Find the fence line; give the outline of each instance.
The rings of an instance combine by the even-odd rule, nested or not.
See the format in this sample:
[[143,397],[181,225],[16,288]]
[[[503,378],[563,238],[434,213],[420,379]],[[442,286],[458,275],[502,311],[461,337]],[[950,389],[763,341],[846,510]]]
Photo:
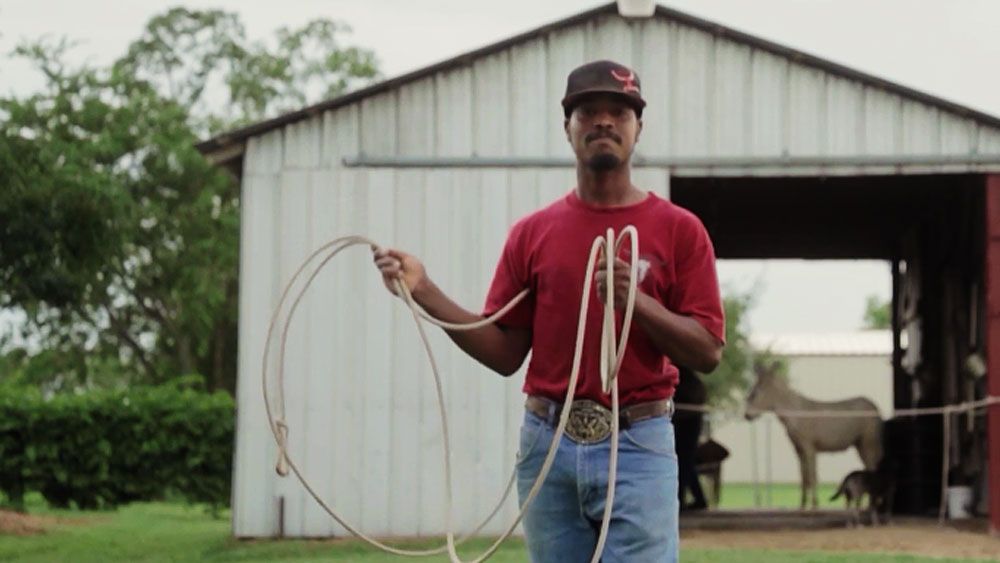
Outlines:
[[[941,478],[941,491],[938,522],[942,525],[945,519],[948,496],[948,473],[950,462],[950,437],[951,419],[949,415],[977,410],[1000,404],[1000,396],[989,396],[982,399],[937,407],[894,409],[893,414],[887,419],[932,415],[941,415],[943,427],[943,448]],[[719,409],[703,405],[681,404],[674,405],[677,410],[715,414],[723,413],[731,415],[773,413],[778,417],[825,418],[860,417],[872,417],[872,411],[852,410],[837,411],[833,410],[787,410],[783,409],[763,410],[754,409],[739,411],[731,409]]]

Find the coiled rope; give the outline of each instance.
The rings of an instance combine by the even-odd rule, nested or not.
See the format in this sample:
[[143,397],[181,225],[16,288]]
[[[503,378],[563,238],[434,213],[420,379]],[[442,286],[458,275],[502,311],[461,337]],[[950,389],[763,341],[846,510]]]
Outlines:
[[[464,563],[457,554],[456,546],[483,529],[499,511],[511,491],[516,472],[512,473],[503,495],[492,512],[471,532],[456,540],[453,531],[453,502],[450,439],[440,373],[423,325],[425,321],[447,330],[459,331],[472,330],[495,322],[525,298],[530,291],[526,288],[495,314],[474,323],[462,324],[444,322],[429,315],[415,301],[402,279],[395,280],[396,292],[409,307],[432,369],[443,435],[446,508],[446,545],[426,550],[408,550],[392,547],[365,534],[341,517],[312,487],[288,452],[289,428],[285,420],[284,379],[284,361],[289,329],[299,304],[318,273],[338,254],[351,246],[364,245],[375,251],[381,247],[375,242],[362,236],[347,236],[335,239],[321,246],[304,260],[286,285],[270,320],[262,362],[262,383],[265,411],[278,448],[277,474],[284,476],[293,473],[313,499],[339,524],[360,539],[381,550],[401,556],[428,556],[447,552],[452,563]],[[604,392],[611,394],[612,416],[611,448],[606,503],[596,547],[591,562],[598,563],[605,544],[614,500],[619,435],[619,400],[617,378],[626,348],[636,297],[638,273],[638,230],[629,224],[616,236],[610,227],[605,236],[595,238],[592,243],[584,276],[572,368],[559,421],[541,469],[520,508],[518,515],[501,536],[484,553],[467,563],[479,563],[489,558],[514,531],[548,475],[569,418],[579,375],[593,273],[599,256],[606,257],[606,282],[599,368]],[[626,237],[631,245],[629,282],[621,334],[616,338],[614,290],[614,262]],[[277,396],[273,405],[268,389],[270,353],[274,334],[293,287],[310,265],[318,260],[318,264],[293,299],[281,327],[280,347],[278,351],[276,381]]]

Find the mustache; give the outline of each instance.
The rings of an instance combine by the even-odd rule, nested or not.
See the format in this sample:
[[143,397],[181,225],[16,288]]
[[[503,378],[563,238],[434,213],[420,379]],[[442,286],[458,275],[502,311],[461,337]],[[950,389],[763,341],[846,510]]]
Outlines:
[[620,136],[612,132],[608,131],[596,131],[589,134],[585,137],[585,142],[589,144],[591,142],[603,138],[607,138],[612,140],[621,145],[622,141]]

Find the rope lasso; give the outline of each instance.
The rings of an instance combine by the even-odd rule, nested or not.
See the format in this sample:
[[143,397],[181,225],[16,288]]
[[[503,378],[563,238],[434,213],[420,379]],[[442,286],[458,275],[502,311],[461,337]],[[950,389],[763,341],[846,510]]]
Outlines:
[[[340,252],[351,246],[365,245],[375,251],[380,245],[360,235],[339,238],[324,244],[304,260],[285,287],[270,321],[262,361],[262,383],[265,411],[278,448],[277,473],[283,477],[292,471],[311,496],[340,525],[363,541],[386,552],[406,556],[427,556],[448,552],[452,563],[463,563],[456,551],[456,546],[483,529],[498,512],[512,489],[516,470],[508,482],[505,492],[490,515],[476,528],[456,541],[453,533],[452,512],[453,506],[449,435],[440,374],[421,320],[426,321],[448,330],[472,330],[495,322],[525,298],[529,291],[525,289],[501,309],[489,317],[473,323],[459,324],[441,321],[422,311],[401,279],[395,280],[396,293],[406,302],[412,314],[432,368],[442,427],[446,486],[446,546],[426,550],[406,550],[392,547],[364,534],[335,512],[313,489],[288,453],[288,426],[284,419],[284,356],[289,328],[300,301],[322,268]],[[594,238],[588,258],[581,300],[573,364],[561,415],[542,467],[511,525],[486,551],[469,563],[480,563],[492,555],[517,527],[548,474],[569,418],[579,375],[592,280],[597,257],[601,254],[605,255],[607,280],[602,330],[600,371],[603,390],[611,394],[612,426],[607,495],[602,523],[592,563],[599,562],[606,539],[613,505],[616,478],[619,424],[619,401],[617,379],[624,355],[635,302],[638,268],[638,231],[629,224],[615,239],[613,229],[608,229],[605,236]],[[282,327],[276,377],[278,416],[272,410],[268,389],[269,355],[275,326],[292,287],[312,261],[326,253],[295,298]],[[631,245],[629,284],[621,336],[615,340],[614,263],[626,235]]]

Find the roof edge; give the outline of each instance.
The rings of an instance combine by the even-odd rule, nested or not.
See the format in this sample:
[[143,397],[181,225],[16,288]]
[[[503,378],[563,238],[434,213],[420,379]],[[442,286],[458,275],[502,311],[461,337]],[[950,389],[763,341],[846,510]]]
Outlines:
[[[452,68],[465,66],[480,58],[500,51],[510,46],[527,41],[606,13],[618,14],[616,3],[610,3],[561,19],[451,58],[313,105],[214,136],[196,144],[196,149],[205,154],[217,153],[235,143],[242,143],[248,138],[352,103],[362,99]],[[906,98],[942,108],[952,113],[974,119],[1000,129],[1000,117],[989,114],[831,61],[721,24],[657,4],[654,17],[660,17],[693,27],[719,37],[724,37],[823,71],[886,90]]]

